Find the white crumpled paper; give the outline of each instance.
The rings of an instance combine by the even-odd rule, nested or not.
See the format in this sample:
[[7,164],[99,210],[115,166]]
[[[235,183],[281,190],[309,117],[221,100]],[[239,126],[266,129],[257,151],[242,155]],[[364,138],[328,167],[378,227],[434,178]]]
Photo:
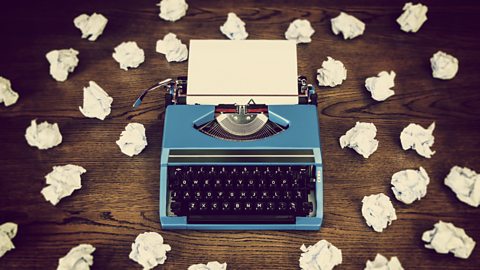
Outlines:
[[297,44],[302,43],[309,43],[313,40],[311,40],[311,36],[315,33],[315,31],[312,27],[309,21],[305,19],[297,19],[290,23],[290,24],[286,32],[285,33],[285,38],[288,40],[295,40]]
[[160,264],[164,264],[165,260],[167,259],[166,252],[171,251],[171,246],[164,243],[163,237],[159,234],[155,232],[145,232],[137,236],[134,243],[132,243],[131,248],[132,249],[129,255],[129,258],[141,265],[142,265],[144,270],[148,270],[153,268]]
[[373,153],[377,150],[379,141],[375,139],[377,130],[374,124],[370,123],[356,122],[355,126],[346,132],[346,134],[341,136],[339,140],[342,149],[348,147],[354,149],[357,153],[361,155],[365,158],[367,158]]
[[71,49],[53,50],[46,54],[46,58],[50,64],[50,73],[53,78],[58,81],[62,82],[67,80],[69,72],[73,72],[75,68],[78,64],[79,60],[77,56],[79,52],[75,50],[70,48]]
[[7,222],[0,225],[0,258],[7,252],[15,248],[14,243],[13,245],[12,239],[16,236],[17,232],[18,226],[17,224],[11,222]]
[[185,0],[163,0],[158,4],[157,4],[160,8],[160,10],[159,17],[167,21],[175,22],[176,21],[185,16],[188,8],[188,5]]
[[432,76],[437,79],[448,80],[453,79],[457,73],[459,68],[459,63],[458,59],[453,56],[441,51],[437,51],[430,59],[432,71]]
[[62,142],[62,137],[57,123],[51,124],[45,121],[37,125],[36,119],[31,121],[31,125],[26,129],[25,137],[29,145],[33,147],[34,146],[42,150],[48,149],[54,147],[58,145]]
[[367,78],[365,82],[365,86],[368,91],[371,92],[371,96],[374,100],[379,101],[384,101],[395,93],[391,88],[395,86],[394,81],[396,74],[393,70],[389,73],[386,71],[382,71],[376,76]]
[[93,257],[91,254],[96,250],[93,246],[89,244],[81,244],[71,249],[64,257],[59,259],[59,264],[56,270],[89,270],[93,263]]
[[480,174],[478,174],[474,171],[468,168],[464,167],[455,166],[451,168],[450,172],[447,176],[444,181],[445,185],[451,188],[456,195],[459,200],[471,206],[476,207],[480,206]]
[[415,200],[419,200],[425,196],[427,192],[427,186],[430,181],[429,177],[427,173],[423,167],[420,167],[419,170],[415,170],[409,169],[400,171],[393,174],[391,181],[392,186],[392,190],[397,200],[401,201],[406,204],[412,204]]
[[136,68],[145,61],[144,50],[138,47],[137,43],[133,41],[123,42],[116,47],[114,53],[112,55],[115,60],[120,64],[120,68],[126,70],[129,68]]
[[365,23],[364,23],[355,17],[344,12],[340,12],[340,14],[336,17],[331,19],[331,28],[334,34],[337,35],[341,32],[344,39],[352,39],[361,35],[362,35],[365,29]]
[[215,262],[209,262],[205,265],[206,264],[197,264],[189,266],[187,270],[226,270],[227,268],[227,263],[224,263],[222,264],[217,261],[213,261]]
[[69,164],[62,166],[54,166],[52,172],[51,172],[45,176],[47,186],[43,188],[41,192],[45,199],[51,203],[51,204],[56,205],[61,199],[71,195],[74,190],[78,190],[82,187],[81,182],[81,175],[87,171],[84,168],[76,165]]
[[432,134],[435,128],[435,122],[434,122],[426,129],[421,126],[417,124],[412,123],[405,127],[401,133],[400,137],[401,143],[403,150],[413,149],[420,155],[426,158],[432,158],[430,157],[436,153],[430,149],[434,143],[434,137]]
[[16,103],[19,97],[19,94],[12,89],[10,80],[0,76],[0,104],[3,103],[7,107]]
[[227,19],[224,24],[220,27],[220,31],[231,40],[244,40],[248,37],[248,33],[247,32],[246,33],[245,22],[240,19],[235,13],[231,12],[229,13],[228,14]]
[[181,40],[176,37],[176,35],[172,33],[168,33],[168,34],[164,36],[163,40],[158,40],[156,44],[156,52],[164,54],[168,62],[181,62],[187,60],[188,56],[188,50],[186,45],[182,44]]
[[331,270],[336,266],[342,263],[342,253],[340,249],[339,249],[329,242],[325,240],[321,240],[312,246],[307,247],[303,244],[300,248],[302,252],[301,256],[299,260],[299,265],[302,270]]
[[404,270],[400,262],[396,256],[391,257],[390,262],[387,258],[380,254],[377,254],[374,260],[374,261],[367,260],[365,269],[363,270]]
[[120,148],[123,153],[131,157],[140,153],[147,145],[147,139],[145,133],[145,129],[143,125],[139,123],[129,123],[122,132],[119,139],[115,142]]
[[317,78],[319,86],[325,86],[334,87],[341,84],[346,79],[347,75],[347,71],[345,67],[342,62],[334,59],[330,57],[327,57],[327,61],[322,61],[322,68],[318,69],[317,72],[318,73]]
[[397,219],[396,212],[391,202],[389,197],[382,193],[377,194],[373,194],[369,196],[365,196],[362,201],[362,214],[366,221],[367,225],[373,228],[377,232],[382,232],[389,225],[395,220]]
[[442,254],[453,253],[455,257],[466,259],[470,256],[476,244],[474,240],[465,233],[464,229],[454,226],[454,224],[441,221],[435,224],[433,230],[425,231],[422,236],[422,240],[427,243],[425,247],[429,249],[434,249],[438,253]]
[[86,14],[82,14],[78,16],[74,19],[74,24],[82,33],[82,38],[88,38],[89,41],[95,41],[103,32],[107,24],[108,20],[101,14],[94,13],[90,16]]
[[410,1],[404,5],[403,10],[404,11],[398,19],[397,17],[397,23],[401,26],[401,30],[408,32],[417,32],[423,24],[427,19],[427,15],[428,7],[420,3],[413,5]]
[[110,114],[111,110],[111,105],[114,99],[107,94],[97,83],[93,81],[89,81],[89,86],[83,88],[84,93],[83,104],[83,108],[79,106],[79,109],[83,115],[89,118],[95,118],[103,120]]

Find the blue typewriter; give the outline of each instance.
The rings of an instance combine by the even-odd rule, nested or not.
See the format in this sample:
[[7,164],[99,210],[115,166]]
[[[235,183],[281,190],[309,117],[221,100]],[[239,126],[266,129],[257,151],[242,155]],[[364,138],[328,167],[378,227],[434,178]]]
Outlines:
[[[212,104],[200,97],[201,105],[195,97],[189,103],[192,67],[189,62],[189,76],[165,80],[154,87],[165,86],[166,111],[163,133],[160,173],[160,220],[163,229],[214,230],[319,230],[323,219],[323,193],[322,164],[317,109],[317,96],[312,85],[308,84],[305,77],[295,77],[294,85],[295,103],[290,92],[288,104],[283,104],[282,99],[276,100],[268,95],[261,97],[228,92],[227,102],[232,98],[240,100],[242,104],[217,104],[219,95],[215,94]],[[196,62],[195,42],[190,42],[190,61]],[[218,70],[213,72],[212,79],[216,80]],[[200,57],[212,58],[207,54]],[[288,43],[289,47],[297,45]]]

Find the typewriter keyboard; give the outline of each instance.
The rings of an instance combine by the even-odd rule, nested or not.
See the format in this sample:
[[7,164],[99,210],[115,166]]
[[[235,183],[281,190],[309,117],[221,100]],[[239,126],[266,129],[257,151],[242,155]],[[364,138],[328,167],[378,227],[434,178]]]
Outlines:
[[314,212],[315,190],[315,166],[247,166],[243,167],[237,166],[180,166],[168,168],[169,213],[178,216],[187,216],[188,223],[195,224],[210,224],[214,223],[223,224],[244,224],[295,223],[295,216],[308,216]]

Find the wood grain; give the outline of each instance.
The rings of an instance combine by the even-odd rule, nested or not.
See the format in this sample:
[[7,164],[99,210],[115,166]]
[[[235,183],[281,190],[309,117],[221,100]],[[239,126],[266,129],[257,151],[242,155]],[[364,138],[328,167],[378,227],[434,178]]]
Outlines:
[[[56,269],[58,258],[65,255],[71,247],[81,243],[92,243],[96,248],[93,269],[140,269],[139,265],[128,259],[130,246],[137,234],[147,231],[158,231],[172,247],[165,264],[157,269],[185,269],[191,264],[215,260],[228,262],[229,269],[298,269],[299,247],[325,238],[343,251],[343,264],[337,269],[362,269],[367,259],[373,259],[376,253],[398,257],[406,269],[479,269],[480,255],[478,246],[468,260],[457,259],[450,255],[441,255],[422,247],[421,234],[439,220],[447,221],[465,229],[476,241],[480,241],[479,210],[459,202],[442,181],[453,165],[467,166],[480,172],[480,94],[479,90],[480,32],[478,25],[479,4],[475,1],[422,1],[429,7],[428,20],[417,34],[401,32],[395,21],[405,1],[374,0],[362,1],[189,1],[188,16],[175,23],[159,20],[156,1],[64,1],[58,0],[44,1],[20,0],[3,3],[0,19],[0,75],[10,79],[15,90],[20,93],[19,103],[9,108],[0,107],[0,223],[11,221],[19,223],[19,232],[14,241],[16,248],[0,259],[0,269]],[[316,31],[312,43],[298,46],[298,72],[312,78],[327,55],[342,61],[348,69],[348,79],[339,87],[318,89],[319,101],[318,105],[325,179],[325,221],[319,232],[281,231],[238,231],[216,232],[190,231],[161,231],[158,210],[159,171],[164,105],[160,95],[151,94],[139,110],[131,111],[130,107],[140,90],[163,78],[187,74],[187,63],[168,63],[163,56],[155,52],[155,41],[172,31],[186,43],[191,39],[224,39],[218,29],[229,11],[233,11],[246,21],[250,39],[282,39],[289,22],[297,18],[308,18]],[[367,227],[360,213],[362,196],[383,192],[393,198],[389,183],[392,174],[398,170],[420,167],[427,169],[431,179],[427,197],[407,207],[393,199],[398,218],[384,233],[377,233]],[[53,165],[77,164],[87,168],[82,188],[55,207],[46,202],[39,192],[45,186],[44,177]],[[374,122],[378,129],[379,149],[368,160],[348,149],[340,149],[337,139],[357,121]],[[410,121],[426,126],[433,121],[437,122],[433,159],[424,159],[412,151],[402,151],[399,140],[399,133]],[[93,79],[114,98],[112,113],[105,121],[84,118],[78,109],[82,102],[82,89]],[[24,138],[25,129],[33,118],[43,121],[58,122],[64,139],[59,147],[44,152],[28,146]],[[80,51],[80,64],[66,82],[58,83],[50,77],[45,54],[51,50],[71,47]],[[115,142],[125,125],[131,122],[140,122],[146,126],[149,145],[141,155],[130,158],[120,152]],[[372,101],[363,85],[365,79],[383,70],[393,70],[397,73],[395,95],[383,103]],[[359,38],[345,41],[331,33],[329,19],[340,11],[348,12],[366,22],[366,33]],[[83,40],[72,22],[74,17],[85,12],[100,12],[110,20],[104,33],[95,43]],[[114,46],[129,40],[135,41],[145,50],[146,60],[138,69],[122,71],[111,56]],[[438,49],[447,52],[459,58],[461,68],[455,79],[448,81],[433,80],[428,60]]]

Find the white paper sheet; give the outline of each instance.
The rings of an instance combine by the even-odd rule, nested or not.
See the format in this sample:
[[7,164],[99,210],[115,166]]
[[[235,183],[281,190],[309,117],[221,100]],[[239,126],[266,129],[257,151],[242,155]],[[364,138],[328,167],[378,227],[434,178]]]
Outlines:
[[12,89],[10,80],[0,76],[0,104],[3,103],[7,107],[16,103],[19,97],[19,94]]
[[111,105],[114,99],[107,94],[100,86],[93,81],[89,81],[89,86],[83,88],[84,95],[83,100],[83,108],[79,106],[79,109],[83,115],[89,118],[96,118],[100,120],[104,120],[111,112]]
[[315,31],[312,27],[309,21],[305,19],[297,19],[290,23],[290,24],[286,32],[285,33],[285,38],[288,40],[295,40],[297,44],[302,43],[309,43],[313,40],[311,40],[311,36],[315,33]]
[[159,17],[167,21],[175,22],[185,16],[188,8],[188,5],[185,0],[163,0],[158,4],[157,4],[160,8],[160,10]]
[[415,5],[409,2],[404,5],[403,10],[404,11],[398,19],[397,18],[397,23],[401,26],[401,30],[408,32],[413,32],[413,33],[417,32],[427,19],[426,15],[428,11],[428,7],[419,3]]
[[226,104],[246,104],[251,98],[258,104],[298,104],[297,62],[296,45],[295,41],[277,40],[242,40],[238,41],[230,40],[191,40],[188,68],[188,89],[187,104],[207,104],[216,105],[221,103]]
[[370,123],[356,122],[356,125],[339,138],[339,142],[342,149],[348,147],[354,149],[357,153],[361,155],[365,158],[367,158],[377,150],[379,142],[375,138],[377,130],[374,124]]
[[389,197],[382,193],[377,194],[373,194],[369,196],[365,196],[362,201],[362,214],[366,221],[367,225],[373,228],[377,232],[381,232],[395,220],[397,219],[396,212],[391,202]]
[[453,56],[441,51],[437,51],[430,59],[432,71],[432,76],[437,79],[448,80],[453,79],[457,73],[459,68],[459,63],[458,59]]
[[93,263],[93,257],[91,254],[96,250],[93,246],[89,244],[81,244],[71,249],[64,257],[59,259],[59,264],[56,270],[89,270]]
[[319,86],[325,86],[334,87],[342,84],[345,79],[346,81],[347,75],[347,71],[343,63],[328,56],[326,61],[322,61],[322,68],[318,69],[317,72],[318,73],[317,78]]
[[427,192],[427,186],[430,181],[429,177],[427,173],[423,167],[420,167],[419,170],[415,170],[409,169],[400,171],[393,174],[391,181],[392,186],[392,190],[396,198],[406,204],[412,204],[415,200],[419,200],[425,196]]
[[468,168],[464,167],[455,166],[451,168],[450,172],[447,176],[444,181],[445,185],[449,187],[456,195],[459,200],[471,206],[476,207],[480,206],[480,174],[478,174],[474,171]]
[[365,86],[368,91],[371,92],[371,96],[374,100],[379,101],[383,101],[396,93],[390,88],[394,87],[394,80],[397,74],[391,70],[389,74],[387,71],[383,71],[378,74],[378,76],[372,77],[367,78],[365,82]]
[[76,165],[69,164],[62,166],[54,166],[52,172],[51,172],[45,176],[47,186],[42,189],[41,193],[50,204],[56,205],[61,199],[71,195],[74,191],[79,189],[82,187],[81,182],[81,175],[87,171],[84,168]]
[[167,33],[162,40],[158,40],[156,44],[156,52],[164,54],[168,62],[181,62],[187,60],[188,56],[188,50],[186,45],[182,43],[180,39],[178,39],[176,35],[172,33]]
[[476,244],[474,240],[466,234],[464,230],[455,226],[451,223],[447,223],[442,221],[440,221],[434,225],[434,229],[424,232],[422,236],[422,241],[426,242],[425,247],[429,249],[434,249],[438,253],[442,254],[453,253],[455,257],[459,258],[466,259],[470,256]]
[[81,30],[82,34],[82,38],[88,38],[89,41],[95,41],[103,32],[107,24],[108,20],[101,14],[94,13],[90,16],[86,14],[82,14],[78,16],[74,19],[74,24],[77,28]]
[[396,256],[391,257],[390,262],[387,258],[380,254],[377,254],[373,262],[369,260],[366,263],[366,268],[365,266],[364,270],[404,270],[400,262]]
[[164,240],[162,236],[155,232],[145,232],[137,236],[134,243],[132,243],[129,258],[141,265],[142,265],[144,270],[148,270],[153,268],[160,264],[164,264],[164,263],[167,258],[166,253],[171,250],[171,246],[167,244],[164,244]]
[[436,153],[430,149],[434,143],[434,137],[432,134],[435,128],[435,122],[434,122],[426,129],[421,126],[417,124],[412,123],[403,129],[400,136],[401,143],[403,150],[413,149],[420,155],[426,158],[432,158],[430,157]]
[[119,139],[115,142],[120,148],[123,153],[131,157],[140,154],[147,145],[147,140],[145,132],[145,128],[142,124],[138,123],[129,123],[122,132]]
[[56,80],[60,82],[66,81],[68,77],[69,73],[73,72],[79,62],[78,56],[79,52],[77,50],[70,48],[71,49],[52,50],[46,54],[46,58],[50,64],[50,75]]
[[26,129],[25,137],[29,145],[33,147],[37,147],[38,149],[45,150],[59,145],[62,141],[62,137],[57,123],[51,124],[45,121],[37,125],[36,119],[31,121],[31,125]]
[[344,12],[340,12],[340,14],[336,17],[331,19],[331,24],[332,32],[336,35],[342,33],[344,39],[352,39],[357,37],[363,34],[365,29],[365,23],[364,23],[355,17]]
[[342,253],[340,249],[339,249],[329,242],[325,240],[321,240],[315,244],[311,246],[307,247],[303,244],[300,249],[303,252],[299,260],[299,265],[302,270],[331,270],[336,266],[342,263]]
[[205,265],[206,264],[197,264],[189,266],[188,270],[226,270],[227,268],[227,263],[222,263],[222,264],[217,261],[213,261],[215,262],[209,262]]
[[124,70],[128,70],[130,68],[136,68],[145,61],[144,50],[138,47],[137,43],[134,41],[130,41],[126,42],[123,42],[114,48],[114,52],[111,56],[120,64],[120,68]]
[[15,223],[9,222],[1,224],[0,227],[0,258],[7,252],[15,248],[14,243],[13,245],[12,239],[16,236],[18,228],[18,225]]
[[246,31],[245,24],[235,13],[231,12],[227,14],[227,19],[225,22],[221,27],[220,25],[220,31],[231,40],[244,40],[248,37],[248,33]]

